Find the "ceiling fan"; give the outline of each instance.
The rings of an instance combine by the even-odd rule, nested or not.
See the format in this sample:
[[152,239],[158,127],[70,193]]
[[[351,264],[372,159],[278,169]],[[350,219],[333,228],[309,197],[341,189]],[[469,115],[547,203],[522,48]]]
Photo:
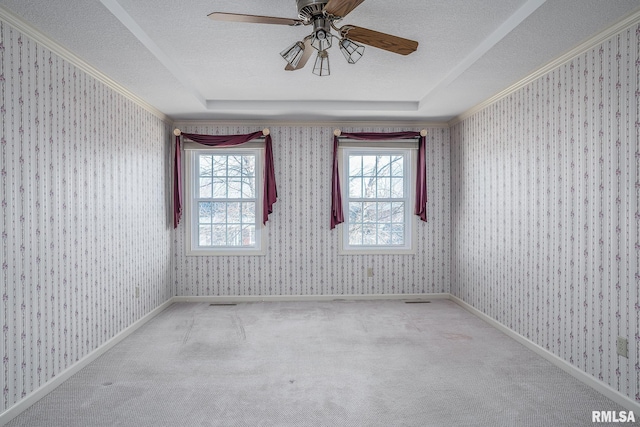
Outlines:
[[[286,18],[218,12],[214,12],[208,15],[212,20],[238,22],[272,24],[293,26],[308,25],[314,25],[311,34],[296,42],[284,50],[280,54],[288,62],[284,70],[291,71],[303,68],[315,49],[317,53],[313,73],[320,76],[330,75],[328,51],[326,50],[331,47],[333,38],[337,39],[339,47],[349,64],[354,64],[362,57],[364,50],[363,44],[386,50],[398,54],[407,55],[415,51],[419,42],[348,24],[338,28],[335,24],[365,0],[296,0],[298,11],[298,18]],[[338,34],[334,36],[332,29]]]

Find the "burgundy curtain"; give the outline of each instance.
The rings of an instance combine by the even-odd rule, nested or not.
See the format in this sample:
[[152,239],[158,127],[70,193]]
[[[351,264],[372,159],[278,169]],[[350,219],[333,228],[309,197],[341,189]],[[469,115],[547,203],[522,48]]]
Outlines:
[[337,224],[344,222],[342,203],[340,182],[338,170],[338,157],[337,153],[338,149],[338,137],[334,135],[333,154],[333,162],[332,185],[332,195],[331,218],[331,229],[334,229]]
[[[269,215],[273,210],[273,205],[277,200],[277,192],[273,160],[272,143],[271,135],[265,135],[265,154],[263,188],[263,224],[266,224]],[[182,133],[182,137],[206,146],[217,147],[227,147],[240,145],[263,136],[263,131],[258,131],[253,133],[240,135],[209,135]],[[174,228],[177,228],[182,214],[182,186],[180,136],[176,136],[176,143],[174,169]]]
[[[426,144],[426,136],[422,136],[420,132],[403,132],[381,133],[343,133],[339,136],[355,140],[365,140],[374,141],[396,139],[411,139],[419,137],[418,157],[417,162],[416,195],[416,201],[414,214],[419,216],[422,221],[427,221],[427,213],[426,209],[427,197],[425,148]],[[334,135],[333,167],[332,180],[332,200],[331,229],[344,221],[342,205],[342,201],[338,165],[338,158],[337,154],[339,137]]]
[[174,166],[174,203],[173,207],[174,213],[174,229],[177,228],[182,214],[182,184],[181,161],[181,141],[180,136],[176,136],[175,141]]

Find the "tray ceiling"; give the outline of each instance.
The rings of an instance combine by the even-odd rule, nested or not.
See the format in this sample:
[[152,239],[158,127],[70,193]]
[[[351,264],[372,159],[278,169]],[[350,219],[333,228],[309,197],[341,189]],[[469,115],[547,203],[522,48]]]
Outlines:
[[70,51],[174,120],[285,120],[289,121],[336,120],[446,121],[460,114],[504,89],[638,9],[638,0],[448,0],[406,0],[402,2],[367,0],[341,21],[341,25],[352,24],[419,41],[418,51],[404,56],[367,46],[362,59],[356,64],[347,64],[336,45],[329,50],[331,75],[323,78],[312,74],[313,58],[302,71],[284,71],[285,62],[278,53],[310,32],[310,28],[212,21],[206,16],[214,11],[295,18],[297,14],[295,0],[227,0],[178,2],[171,0],[81,0],[50,1],[0,0],[0,6]]

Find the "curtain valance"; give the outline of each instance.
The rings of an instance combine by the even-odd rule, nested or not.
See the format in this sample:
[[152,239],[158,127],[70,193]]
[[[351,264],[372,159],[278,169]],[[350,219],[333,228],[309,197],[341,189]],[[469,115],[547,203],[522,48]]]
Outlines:
[[344,221],[338,162],[338,154],[339,137],[357,140],[367,140],[372,141],[419,138],[416,180],[416,191],[415,196],[416,200],[414,214],[419,216],[422,221],[427,221],[427,213],[426,209],[427,197],[426,170],[425,150],[426,142],[426,131],[414,132],[401,132],[379,133],[363,132],[365,133],[348,133],[337,130],[334,133],[333,156],[332,191],[331,224],[331,229]]
[[197,143],[212,147],[228,147],[240,145],[264,136],[265,144],[264,175],[263,186],[263,224],[266,224],[269,215],[273,210],[273,205],[277,200],[277,192],[272,147],[272,140],[268,129],[248,134],[236,135],[208,135],[187,133],[183,133],[178,129],[174,131],[175,137],[174,174],[174,228],[177,228],[182,215],[182,208],[183,200],[182,193],[181,148],[181,138],[188,139]]

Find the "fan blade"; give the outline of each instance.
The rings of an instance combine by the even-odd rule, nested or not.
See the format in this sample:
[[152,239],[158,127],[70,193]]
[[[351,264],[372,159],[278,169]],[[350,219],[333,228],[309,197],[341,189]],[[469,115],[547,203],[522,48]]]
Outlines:
[[338,17],[344,17],[348,14],[365,0],[329,0],[324,9],[324,12],[329,15],[332,15]]
[[304,21],[297,19],[252,15],[230,13],[218,12],[213,12],[207,16],[213,20],[220,21],[234,22],[257,23],[271,24],[295,26],[302,25]]
[[303,68],[306,64],[314,51],[311,45],[313,39],[309,38],[305,40],[303,54],[301,58],[296,67],[292,67],[289,63],[285,68],[285,70],[290,71],[294,71]]
[[403,55],[407,55],[415,51],[418,46],[418,42],[411,40],[364,28],[353,26],[345,26],[341,31],[341,35],[353,41],[357,42]]

